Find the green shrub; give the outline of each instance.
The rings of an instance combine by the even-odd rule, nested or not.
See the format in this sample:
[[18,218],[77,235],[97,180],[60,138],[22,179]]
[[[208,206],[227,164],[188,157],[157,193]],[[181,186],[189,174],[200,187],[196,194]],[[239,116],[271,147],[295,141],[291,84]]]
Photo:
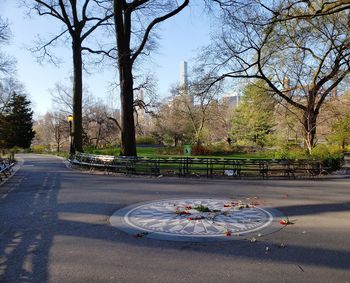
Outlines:
[[192,147],[192,155],[199,156],[207,155],[211,155],[213,152],[207,147],[201,145],[197,145]]
[[321,160],[323,161],[322,164],[324,167],[330,171],[334,171],[338,170],[342,167],[343,163],[343,156],[340,154],[333,154],[335,155],[331,155]]
[[288,159],[290,160],[303,159],[307,158],[307,154],[305,150],[299,147],[294,147],[290,148],[286,147],[284,147],[275,151],[272,155],[273,158],[278,159]]
[[224,155],[231,154],[234,152],[232,147],[226,142],[222,141],[223,142],[218,142],[214,144],[208,145],[207,147],[210,152],[215,155]]
[[42,153],[50,151],[50,150],[49,146],[43,145],[35,145],[31,147],[31,151],[34,153]]
[[157,144],[157,143],[154,137],[150,136],[138,136],[136,139],[136,144],[140,144],[151,145]]
[[28,149],[24,149],[20,147],[15,146],[13,147],[10,149],[9,148],[9,152],[14,153],[27,153],[28,151]]
[[338,146],[321,144],[319,145],[318,145],[313,149],[311,153],[311,157],[315,159],[322,160],[323,166],[331,171],[339,170],[341,167],[343,163],[343,154],[341,148]]

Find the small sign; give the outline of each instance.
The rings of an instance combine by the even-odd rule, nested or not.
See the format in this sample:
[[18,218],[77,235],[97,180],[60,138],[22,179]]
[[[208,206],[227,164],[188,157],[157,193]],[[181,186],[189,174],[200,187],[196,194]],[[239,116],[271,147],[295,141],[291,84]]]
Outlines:
[[191,154],[192,150],[191,145],[184,145],[184,155],[187,156],[191,156]]

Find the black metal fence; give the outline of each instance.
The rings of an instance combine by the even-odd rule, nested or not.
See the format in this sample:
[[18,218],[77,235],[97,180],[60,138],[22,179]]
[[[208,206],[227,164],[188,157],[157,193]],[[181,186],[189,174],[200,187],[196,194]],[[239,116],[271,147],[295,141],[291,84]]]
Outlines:
[[258,159],[211,158],[179,157],[128,157],[86,154],[82,153],[77,153],[69,159],[71,164],[90,170],[98,169],[107,172],[115,172],[127,174],[167,175],[188,176],[224,177],[229,178],[248,178],[252,177],[265,179],[274,177],[278,178],[289,178],[316,177],[326,172],[322,166],[322,162],[315,160],[282,160]]

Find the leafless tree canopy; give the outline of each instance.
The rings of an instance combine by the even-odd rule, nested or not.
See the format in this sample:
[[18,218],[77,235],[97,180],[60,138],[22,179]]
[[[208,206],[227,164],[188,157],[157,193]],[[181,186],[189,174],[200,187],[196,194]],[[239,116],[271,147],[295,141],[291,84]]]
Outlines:
[[299,118],[304,126],[306,144],[310,151],[313,146],[316,132],[316,121],[321,108],[327,96],[348,77],[350,64],[350,32],[348,26],[348,13],[344,11],[333,14],[303,19],[295,18],[284,21],[273,21],[276,16],[275,11],[286,3],[282,1],[268,1],[275,6],[268,7],[263,4],[264,1],[216,1],[221,4],[222,22],[221,35],[216,37],[209,51],[203,55],[205,66],[211,70],[211,75],[218,81],[224,78],[243,78],[264,80],[273,92],[283,101],[302,111],[304,116]]
[[15,92],[20,95],[24,95],[25,97],[25,91],[23,85],[15,79],[11,77],[7,77],[0,80],[0,113],[2,113],[2,110],[6,107],[9,100],[12,94]]
[[[0,51],[0,75],[8,75],[14,72],[15,68],[15,60],[9,55],[1,51],[1,48]],[[4,20],[0,17],[0,46],[8,43],[10,38],[11,34],[9,27],[8,22]]]
[[111,11],[111,1],[103,0],[35,0],[33,1],[23,0],[24,5],[30,9],[30,11],[42,16],[51,16],[61,23],[61,28],[58,33],[47,39],[38,36],[35,46],[32,50],[36,54],[39,61],[46,59],[56,64],[60,62],[59,56],[56,56],[54,52],[51,51],[51,48],[63,43],[63,44],[70,43],[72,39],[79,39],[83,51],[98,53],[103,53],[113,52],[113,50],[100,50],[104,42],[100,37],[97,41],[93,38],[93,34],[100,26],[108,26],[112,25],[109,21],[113,15]]

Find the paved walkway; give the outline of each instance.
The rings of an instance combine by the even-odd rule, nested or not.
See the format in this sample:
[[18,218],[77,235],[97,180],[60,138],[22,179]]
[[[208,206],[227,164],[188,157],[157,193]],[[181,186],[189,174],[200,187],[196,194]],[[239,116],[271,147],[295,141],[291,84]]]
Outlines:
[[[65,168],[60,159],[36,155],[22,155],[25,162],[16,175],[0,188],[0,282],[235,282],[350,282],[350,179],[345,178],[304,181],[252,181],[248,180],[226,181],[221,180],[129,177],[118,177],[90,175]],[[131,235],[109,225],[109,218],[115,211],[134,204],[164,199],[187,198],[208,198],[231,199],[258,198],[264,205],[283,211],[294,224],[268,235],[243,237],[235,241],[193,243],[187,242],[161,241],[140,236]]]

